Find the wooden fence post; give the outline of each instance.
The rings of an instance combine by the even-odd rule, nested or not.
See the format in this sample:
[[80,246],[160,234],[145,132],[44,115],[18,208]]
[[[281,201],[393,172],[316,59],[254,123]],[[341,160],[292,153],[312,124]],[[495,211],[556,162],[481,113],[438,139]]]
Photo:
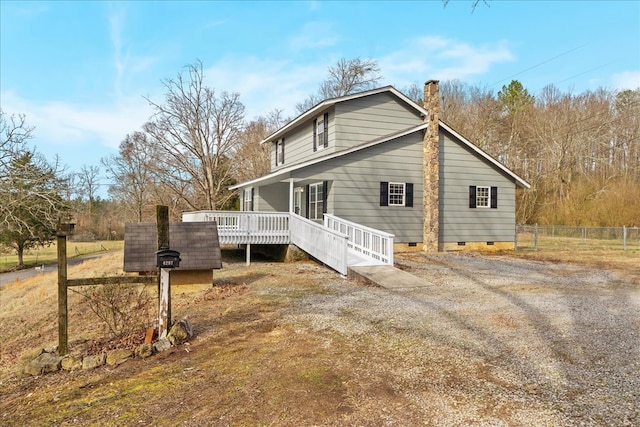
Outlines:
[[56,232],[57,242],[58,283],[58,354],[62,356],[66,355],[68,351],[68,307],[67,284],[67,236],[73,232],[74,224],[59,224]]
[[68,314],[67,309],[68,305],[67,292],[67,268],[66,245],[66,235],[57,235],[57,251],[58,273],[58,352],[60,356],[66,355],[68,351]]

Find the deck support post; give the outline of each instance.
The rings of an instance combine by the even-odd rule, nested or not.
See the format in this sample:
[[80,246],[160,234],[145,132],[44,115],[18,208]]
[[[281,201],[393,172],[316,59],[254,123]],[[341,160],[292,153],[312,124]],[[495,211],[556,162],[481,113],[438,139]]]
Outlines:
[[249,266],[250,264],[250,256],[251,244],[247,244],[246,247],[246,265]]

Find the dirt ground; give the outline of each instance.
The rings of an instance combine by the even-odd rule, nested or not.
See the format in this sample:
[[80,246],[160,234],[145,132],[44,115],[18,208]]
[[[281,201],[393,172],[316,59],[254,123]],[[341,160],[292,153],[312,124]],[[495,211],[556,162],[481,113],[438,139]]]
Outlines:
[[[393,291],[357,283],[309,260],[286,264],[257,260],[246,268],[243,254],[227,252],[222,270],[215,272],[214,286],[181,286],[172,288],[173,317],[188,316],[196,331],[192,341],[146,359],[132,359],[119,366],[30,377],[19,373],[20,367],[36,349],[53,347],[57,339],[55,273],[0,287],[0,426],[42,425],[275,426],[611,426],[640,426],[640,287],[637,263],[583,259],[578,263],[510,255],[398,254],[396,266],[423,279],[424,286]],[[102,330],[78,296],[70,298],[70,351],[99,339]],[[123,265],[121,252],[99,261],[86,261],[81,270],[70,270],[70,276],[105,274],[105,266]]]

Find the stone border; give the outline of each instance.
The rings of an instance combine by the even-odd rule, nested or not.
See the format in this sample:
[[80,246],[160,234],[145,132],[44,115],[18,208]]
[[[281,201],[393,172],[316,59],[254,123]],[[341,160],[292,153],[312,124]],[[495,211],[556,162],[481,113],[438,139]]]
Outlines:
[[71,371],[83,369],[88,370],[103,366],[117,366],[134,357],[145,359],[157,353],[168,350],[173,346],[186,342],[193,337],[193,330],[189,321],[186,317],[174,324],[166,338],[161,339],[154,343],[144,343],[137,347],[135,351],[124,349],[116,349],[94,355],[85,355],[70,354],[63,356],[55,355],[55,350],[49,351],[42,349],[39,355],[24,367],[23,372],[34,376],[42,375],[62,370]]

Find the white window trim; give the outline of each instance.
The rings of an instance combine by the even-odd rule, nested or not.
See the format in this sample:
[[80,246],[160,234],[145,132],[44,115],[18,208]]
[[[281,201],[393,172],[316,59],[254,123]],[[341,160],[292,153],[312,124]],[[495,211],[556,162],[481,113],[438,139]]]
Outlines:
[[299,214],[297,215],[302,215],[302,200],[303,188],[297,187],[294,191],[294,213]]
[[[309,185],[309,206],[307,207],[309,210],[308,215],[310,220],[323,220],[323,214],[322,209],[320,213],[320,218],[317,217],[318,204],[323,202],[324,198],[324,194],[319,200],[318,197],[318,188],[323,190],[324,184],[321,180],[321,182],[315,183]],[[312,195],[315,195],[315,200],[312,200]],[[315,187],[315,191],[311,190]],[[312,209],[311,207],[315,207]]]
[[276,152],[276,165],[283,165],[284,163],[284,147],[285,141],[283,137],[276,142],[277,147]]
[[[388,191],[387,195],[388,199],[388,206],[405,206],[406,202],[406,183],[394,182],[389,182],[388,185]],[[403,198],[401,203],[393,203],[392,200],[392,186],[401,186],[402,190],[402,194],[393,193],[393,195],[399,195]]]
[[243,209],[244,211],[247,207],[248,206],[252,206],[253,204],[253,199],[252,194],[253,192],[252,187],[248,187],[250,188],[245,188],[243,194]]
[[[491,187],[489,186],[476,186],[476,208],[490,208],[491,206]],[[486,199],[485,201],[485,196],[481,196],[480,193],[481,193],[481,189],[486,189]],[[482,202],[484,204],[481,204],[481,200]]]
[[[324,133],[328,131],[326,130],[324,126],[324,114],[316,118],[316,136],[315,134],[316,142],[316,151],[319,151],[325,149],[324,142]],[[321,124],[322,124],[323,131],[322,138],[320,138],[320,133],[319,135],[318,130]]]

